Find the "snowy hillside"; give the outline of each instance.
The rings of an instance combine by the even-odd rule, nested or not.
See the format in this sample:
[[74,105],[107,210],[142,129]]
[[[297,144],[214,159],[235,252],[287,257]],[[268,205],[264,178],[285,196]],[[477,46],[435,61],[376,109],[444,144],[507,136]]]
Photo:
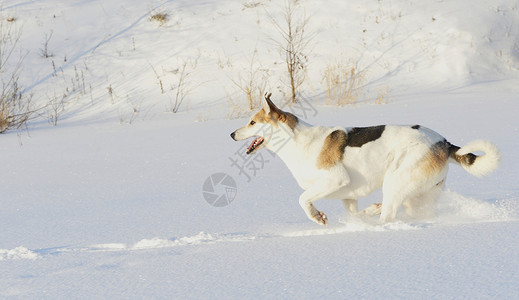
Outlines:
[[[185,65],[185,99],[178,111],[189,111],[203,120],[222,117],[212,110],[224,110],[227,117],[235,106],[246,106],[242,83],[253,77],[256,85],[278,94],[288,93],[284,57],[277,44],[282,38],[273,23],[283,24],[284,4],[280,1],[149,1],[4,1],[1,18],[16,20],[10,23],[21,35],[17,50],[24,56],[19,86],[42,105],[66,95],[61,119],[82,118],[114,118],[126,122],[152,118],[173,108],[181,73]],[[364,98],[373,99],[381,92],[388,96],[426,90],[436,91],[490,81],[517,78],[519,66],[518,10],[516,1],[458,1],[417,4],[411,1],[336,1],[326,4],[301,2],[294,16],[295,22],[308,16],[304,67],[308,74],[300,92],[312,98],[325,94],[326,84],[324,78],[327,67],[339,64],[354,68],[363,78],[362,82]],[[151,18],[161,13],[167,18],[164,24]]]
[[[17,69],[19,88],[37,112],[26,126],[0,134],[1,171],[0,176],[0,298],[88,299],[153,298],[176,299],[307,299],[321,297],[336,299],[519,299],[519,188],[517,182],[519,138],[519,9],[516,1],[328,1],[324,3],[299,0],[295,19],[309,17],[305,30],[309,41],[303,60],[306,77],[299,90],[301,100],[297,106],[286,106],[289,95],[284,58],[278,43],[282,38],[274,23],[283,24],[283,1],[93,1],[34,0],[0,2],[3,46],[13,45],[7,34],[20,34],[9,61],[0,60],[3,87]],[[330,224],[325,228],[308,221],[297,200],[301,190],[280,159],[263,150],[254,163],[242,160],[245,144],[232,141],[228,134],[245,124],[250,113],[243,88],[252,77],[258,95],[267,89],[277,103],[312,124],[354,126],[385,124],[422,124],[443,134],[450,142],[461,146],[474,139],[490,139],[502,152],[502,166],[486,178],[475,178],[453,165],[433,221],[411,220],[402,213],[394,224],[347,217],[339,201],[317,201],[315,205],[328,214]],[[337,65],[358,75],[354,104],[342,106],[329,105],[326,72]],[[361,208],[381,199],[378,191],[358,203]],[[222,173],[233,181],[212,185],[210,179]],[[233,201],[216,206],[207,203],[222,195]]]

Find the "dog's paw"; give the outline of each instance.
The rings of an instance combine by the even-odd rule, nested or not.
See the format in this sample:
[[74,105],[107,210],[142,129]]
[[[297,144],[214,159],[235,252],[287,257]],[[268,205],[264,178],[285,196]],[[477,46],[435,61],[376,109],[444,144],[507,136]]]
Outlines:
[[381,215],[382,203],[375,203],[360,212],[364,215],[369,216]]
[[323,212],[317,211],[312,215],[313,221],[314,221],[319,224],[325,226],[328,224],[328,219],[326,215]]

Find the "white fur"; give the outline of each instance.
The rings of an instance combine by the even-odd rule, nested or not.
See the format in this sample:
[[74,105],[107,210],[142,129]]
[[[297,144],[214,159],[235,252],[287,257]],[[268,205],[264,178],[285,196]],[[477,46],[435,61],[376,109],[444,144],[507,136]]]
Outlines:
[[471,142],[460,149],[455,153],[458,155],[462,155],[474,152],[479,151],[485,152],[485,155],[480,156],[476,159],[476,163],[469,165],[461,165],[466,171],[475,176],[481,177],[490,173],[495,170],[498,166],[500,161],[500,155],[498,150],[496,146],[491,143],[487,141],[481,140],[478,140]]
[[[357,198],[366,196],[376,189],[383,188],[383,205],[376,205],[369,209],[369,214],[381,214],[380,218],[382,222],[393,221],[399,208],[403,206],[408,214],[414,217],[432,217],[434,204],[443,187],[448,169],[448,159],[444,159],[445,163],[430,170],[423,167],[425,158],[434,149],[434,145],[444,139],[441,135],[427,128],[414,129],[409,126],[386,126],[382,136],[359,147],[346,147],[342,161],[328,168],[318,169],[317,162],[326,137],[335,130],[342,130],[348,133],[348,128],[312,126],[299,120],[295,128],[291,128],[284,122],[271,121],[267,123],[248,125],[235,131],[231,136],[236,140],[249,138],[263,133],[264,142],[262,146],[274,151],[282,159],[304,191],[299,198],[299,202],[309,219],[323,225],[327,224],[327,217],[313,206],[313,202],[322,198],[342,199],[348,213],[357,213]],[[497,167],[499,156],[496,148],[491,143],[478,141],[457,150],[459,155],[473,151],[485,151],[487,155],[477,158],[475,164],[465,169],[476,176],[486,174]],[[264,102],[264,110],[270,111],[269,105]],[[280,141],[287,142],[280,149],[278,146]]]

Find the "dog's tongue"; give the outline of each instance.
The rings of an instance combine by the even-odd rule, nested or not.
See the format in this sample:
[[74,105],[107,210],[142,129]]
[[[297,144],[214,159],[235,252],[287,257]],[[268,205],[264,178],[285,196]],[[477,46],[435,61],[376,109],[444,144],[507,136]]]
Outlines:
[[257,138],[255,138],[249,146],[246,151],[247,154],[250,154],[263,140],[262,136]]

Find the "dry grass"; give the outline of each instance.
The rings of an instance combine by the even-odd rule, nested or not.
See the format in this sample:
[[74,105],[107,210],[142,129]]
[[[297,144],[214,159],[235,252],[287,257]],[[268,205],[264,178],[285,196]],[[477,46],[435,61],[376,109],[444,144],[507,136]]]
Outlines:
[[152,14],[150,18],[151,22],[152,21],[158,22],[160,26],[163,26],[168,22],[169,18],[169,14],[165,12],[157,12],[153,14]]
[[261,1],[250,0],[242,4],[243,5],[242,10],[248,9],[255,8],[263,4],[262,3]]
[[356,67],[349,65],[333,64],[335,65],[328,65],[323,76],[323,81],[325,81],[326,87],[325,104],[330,105],[336,105],[340,106],[357,103],[364,94],[363,86],[365,82],[365,75],[361,72]]
[[8,106],[6,105],[5,104],[3,98],[2,101],[0,103],[0,133],[4,132],[5,131],[9,128],[9,123],[10,125],[9,118],[10,114],[8,110]]
[[19,48],[17,44],[21,36],[21,31],[15,25],[14,21],[5,23],[0,21],[0,114],[0,134],[10,129],[19,128],[25,124],[34,115],[36,111],[31,109],[31,98],[22,94],[22,90],[19,85],[19,77],[23,60],[25,56],[21,53],[20,57],[16,57],[14,53],[18,53]]
[[229,119],[235,119],[245,117],[249,115],[250,115],[250,110],[239,104],[242,101],[238,101],[232,97],[233,96],[228,93],[227,92],[227,97],[228,105],[227,105],[230,109],[227,115],[228,120]]
[[233,82],[239,90],[237,91],[236,95],[232,95],[228,92],[226,92],[226,96],[228,103],[228,107],[230,107],[230,111],[227,117],[231,119],[244,117],[250,115],[251,111],[252,111],[261,107],[262,92],[264,94],[265,89],[266,85],[266,81],[259,82],[262,85],[255,85],[255,83],[250,86],[238,86],[236,82]]
[[390,92],[390,88],[388,87],[382,87],[384,88],[379,88],[377,91],[377,95],[374,101],[374,103],[379,105],[383,104],[387,104],[388,100],[388,97]]
[[25,125],[27,121],[31,119],[36,112],[35,110],[31,110],[30,105],[30,97],[28,98],[24,96],[18,91],[16,87],[13,91],[11,86],[7,88],[4,86],[3,90],[0,96],[0,134],[8,130],[13,128],[17,129]]
[[301,87],[305,81],[307,73],[308,55],[311,51],[310,43],[314,35],[308,32],[307,28],[309,23],[310,18],[306,16],[304,9],[300,5],[299,0],[286,0],[283,10],[283,22],[280,22],[267,12],[270,20],[272,24],[279,34],[278,40],[274,39],[273,40],[280,50],[281,54],[286,66],[288,78],[288,86],[290,89],[290,98],[292,103],[296,103],[298,94]]
[[176,114],[187,98],[190,93],[203,84],[194,81],[196,70],[200,56],[198,53],[198,56],[180,60],[178,65],[171,70],[167,71],[168,68],[163,67],[161,72],[157,71],[152,65],[150,65],[157,79],[157,81],[161,91],[161,95],[165,96],[169,99],[169,103],[167,106],[167,110]]
[[[257,49],[253,53],[248,65],[248,68],[243,70],[235,77],[228,76],[231,81],[240,92],[243,96],[244,94],[249,112],[261,106],[263,95],[264,95],[268,79],[268,72],[262,68],[260,63],[257,62],[258,58]],[[237,102],[242,104],[242,101]]]

